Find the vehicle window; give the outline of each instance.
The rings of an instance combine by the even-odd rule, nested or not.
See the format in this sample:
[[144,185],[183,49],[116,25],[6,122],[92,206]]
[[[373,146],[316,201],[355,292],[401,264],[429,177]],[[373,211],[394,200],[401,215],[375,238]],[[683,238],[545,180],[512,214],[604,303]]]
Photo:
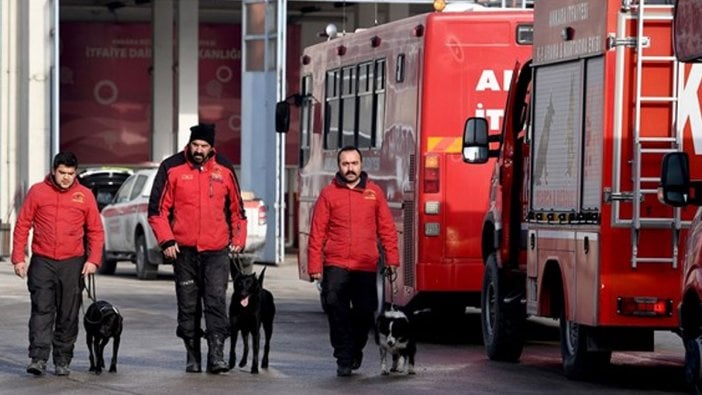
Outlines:
[[334,150],[339,148],[341,111],[340,100],[340,83],[341,81],[339,68],[327,72],[326,78],[325,117],[325,133],[324,148]]
[[123,203],[128,201],[131,188],[136,178],[135,176],[130,176],[132,177],[128,178],[120,188],[115,198],[115,203]]
[[153,175],[147,176],[147,185],[146,183],[144,190],[143,188],[142,196],[146,196],[146,197],[150,196],[154,181],[156,172],[154,171]]
[[131,201],[140,196],[145,184],[147,180],[147,176],[143,175],[138,175],[133,188],[131,192],[129,197],[129,201]]

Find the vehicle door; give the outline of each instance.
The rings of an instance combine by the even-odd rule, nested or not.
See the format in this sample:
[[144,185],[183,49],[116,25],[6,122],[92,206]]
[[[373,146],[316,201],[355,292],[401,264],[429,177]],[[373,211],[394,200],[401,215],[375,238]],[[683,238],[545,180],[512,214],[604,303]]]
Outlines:
[[148,190],[144,198],[144,192],[148,178],[148,174],[138,173],[135,179],[134,184],[128,196],[128,201],[125,205],[124,224],[125,236],[124,234],[126,251],[136,251],[135,246],[135,235],[137,226],[139,223],[139,217],[140,213],[148,203]]
[[110,251],[126,251],[126,237],[127,233],[126,222],[126,214],[129,202],[129,198],[137,176],[132,174],[124,183],[118,191],[112,203],[104,209],[102,215],[104,220],[105,230],[106,248]]

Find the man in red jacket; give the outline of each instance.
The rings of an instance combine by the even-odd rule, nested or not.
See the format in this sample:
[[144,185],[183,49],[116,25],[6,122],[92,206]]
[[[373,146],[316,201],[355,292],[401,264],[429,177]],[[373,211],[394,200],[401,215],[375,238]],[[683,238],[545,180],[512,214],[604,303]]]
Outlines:
[[322,298],[325,304],[330,328],[330,338],[337,364],[337,376],[350,376],[352,371],[360,367],[369,331],[373,324],[375,307],[377,302],[376,275],[379,254],[377,241],[380,240],[385,253],[385,264],[393,271],[399,264],[396,228],[383,191],[378,185],[369,180],[366,173],[362,171],[362,154],[356,147],[346,146],[338,152],[338,171],[333,181],[321,191],[314,208],[308,246],[308,273],[313,280],[322,280]]
[[[31,315],[29,323],[29,356],[31,360],[26,372],[36,375],[44,374],[47,360],[53,348],[53,359],[56,375],[66,376],[70,373],[69,366],[78,332],[78,318],[83,283],[81,277],[95,272],[101,261],[104,235],[96,201],[91,191],[76,181],[78,161],[72,152],[61,152],[54,157],[52,171],[44,180],[31,187],[22,206],[14,229],[12,259],[16,275],[22,278],[28,275],[27,285],[31,295]],[[28,269],[25,260],[25,252],[30,228],[33,228],[32,255]],[[88,251],[83,247],[87,230]]]
[[148,211],[148,220],[167,260],[174,260],[178,314],[177,336],[183,338],[187,353],[186,372],[201,372],[200,338],[203,334],[201,328],[202,304],[203,300],[208,348],[207,371],[216,374],[229,371],[228,364],[224,361],[223,350],[224,340],[229,336],[229,324],[226,308],[226,293],[229,275],[229,250],[240,253],[245,247],[247,223],[238,184],[232,163],[222,155],[215,152],[214,145],[215,130],[212,124],[200,124],[192,127],[189,142],[184,150],[164,160],[159,167],[151,192]]

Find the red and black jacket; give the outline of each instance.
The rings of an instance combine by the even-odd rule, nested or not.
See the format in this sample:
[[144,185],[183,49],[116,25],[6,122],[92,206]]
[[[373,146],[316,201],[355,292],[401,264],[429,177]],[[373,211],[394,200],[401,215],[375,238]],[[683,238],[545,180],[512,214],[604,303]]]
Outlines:
[[233,165],[229,160],[213,151],[210,157],[202,164],[198,164],[189,159],[188,146],[184,150],[168,158],[162,162],[155,178],[149,201],[148,220],[162,249],[168,248],[176,243],[180,246],[192,247],[200,251],[214,251],[223,249],[230,245],[244,247],[246,239],[246,229],[247,223],[239,188]]
[[362,171],[360,183],[353,188],[349,188],[338,173],[333,181],[322,190],[315,205],[311,226],[308,248],[308,271],[309,275],[321,273],[323,265],[329,265],[347,269],[373,272],[377,270],[379,255],[377,240],[380,240],[385,253],[386,265],[399,266],[399,257],[397,243],[397,231],[383,191],[378,185],[367,179],[367,174]]
[[13,234],[13,248],[11,260],[14,265],[25,261],[25,252],[30,228],[33,228],[32,253],[53,260],[65,260],[86,255],[84,240],[87,232],[88,256],[86,260],[99,266],[101,262],[104,239],[104,233],[95,198],[91,191],[76,180],[68,189],[61,189],[49,174],[43,181],[33,185],[28,192],[19,214]]

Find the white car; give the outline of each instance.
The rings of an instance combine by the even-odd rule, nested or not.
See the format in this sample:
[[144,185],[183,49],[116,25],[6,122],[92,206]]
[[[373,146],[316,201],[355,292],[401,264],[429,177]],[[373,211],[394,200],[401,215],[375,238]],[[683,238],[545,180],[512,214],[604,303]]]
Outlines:
[[[171,263],[163,260],[163,255],[151,228],[148,223],[148,201],[157,168],[149,168],[137,171],[124,182],[116,194],[112,202],[101,211],[101,217],[105,232],[105,244],[102,264],[99,270],[100,274],[114,274],[118,261],[130,261],[136,264],[137,278],[142,279],[152,279],[157,277],[158,265]],[[253,193],[242,191],[242,197],[247,218],[247,235],[245,251],[241,256],[244,260],[253,261],[264,246],[267,227],[266,222],[266,207],[263,201],[255,197]]]

